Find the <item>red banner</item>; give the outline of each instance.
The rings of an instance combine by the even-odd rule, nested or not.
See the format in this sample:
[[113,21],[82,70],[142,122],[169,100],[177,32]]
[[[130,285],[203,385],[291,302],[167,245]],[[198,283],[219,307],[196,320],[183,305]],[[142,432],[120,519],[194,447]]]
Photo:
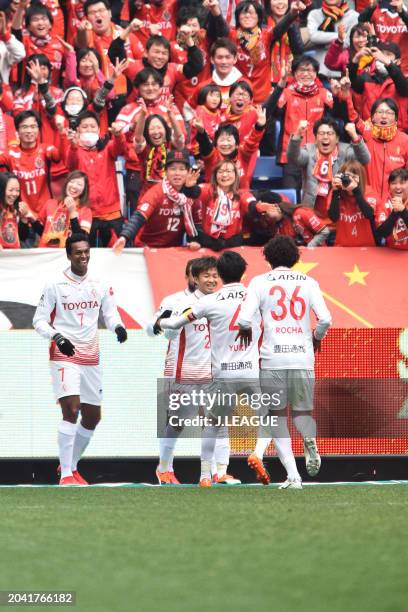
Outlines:
[[[406,270],[408,266],[408,253],[384,248],[301,248],[301,258],[296,268],[310,275],[318,281],[333,317],[333,326],[341,328],[361,328],[386,327],[400,328],[408,326],[408,285],[406,281]],[[144,249],[145,256],[156,308],[164,297],[185,287],[184,272],[187,261],[191,258],[214,254],[214,252],[203,249],[194,253],[184,248],[171,248],[167,249]],[[268,266],[263,257],[261,248],[253,247],[242,247],[237,249],[248,262],[247,277],[244,282],[249,281],[253,276],[268,271]]]

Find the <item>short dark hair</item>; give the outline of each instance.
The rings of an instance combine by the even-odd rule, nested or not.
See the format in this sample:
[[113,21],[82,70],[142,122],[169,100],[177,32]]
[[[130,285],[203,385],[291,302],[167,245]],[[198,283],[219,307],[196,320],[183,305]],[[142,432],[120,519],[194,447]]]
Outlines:
[[239,28],[239,18],[242,12],[247,12],[250,7],[254,8],[257,14],[258,18],[258,27],[262,27],[261,26],[264,20],[264,11],[262,5],[255,0],[244,0],[237,5],[235,12],[235,22]]
[[263,252],[265,258],[273,269],[280,266],[291,268],[299,261],[300,253],[298,248],[292,237],[283,235],[278,235],[271,239],[264,247]]
[[240,281],[247,268],[247,261],[238,253],[227,250],[217,259],[217,271],[224,284]]
[[200,274],[209,270],[217,267],[217,261],[215,257],[210,256],[206,257],[197,258],[192,261],[191,269],[191,273],[193,277],[197,278]]
[[232,55],[236,57],[238,53],[237,46],[229,39],[225,37],[217,38],[210,48],[210,57],[213,57],[218,49],[224,48],[228,50]]
[[87,15],[90,7],[95,4],[101,3],[105,5],[105,7],[109,10],[111,10],[111,7],[108,1],[106,0],[87,0],[84,4],[84,6],[83,6],[85,14]]
[[292,75],[296,72],[300,66],[305,65],[311,64],[315,72],[318,73],[320,69],[319,62],[315,58],[307,54],[303,54],[295,57],[292,63]]
[[30,5],[30,6],[26,12],[25,17],[25,25],[28,30],[32,17],[35,15],[43,15],[47,17],[51,25],[53,25],[54,20],[51,12],[48,7],[38,2],[39,3],[34,3]]
[[85,110],[79,114],[77,121],[78,125],[79,126],[82,121],[91,118],[95,120],[97,123],[99,127],[100,123],[100,120],[98,115],[93,111],[89,110]]
[[78,242],[84,241],[88,243],[89,247],[90,245],[90,240],[89,235],[84,232],[77,232],[68,237],[65,245],[66,251],[67,256],[71,254],[72,250],[72,245]]
[[402,167],[395,169],[389,174],[388,180],[388,184],[390,184],[395,181],[399,179],[402,181],[407,181],[408,179],[408,170]]
[[398,119],[398,106],[396,102],[393,98],[388,97],[386,98],[380,98],[375,101],[371,108],[370,113],[371,118],[375,113],[377,109],[380,105],[384,103],[388,105],[390,109],[394,111],[396,119]]
[[170,144],[171,138],[171,129],[165,120],[163,116],[157,114],[153,114],[148,116],[145,122],[144,133],[143,133],[145,141],[150,145],[153,145],[149,137],[149,127],[151,122],[155,119],[159,120],[163,126],[165,130],[165,134],[166,142]]
[[218,138],[219,138],[222,133],[225,133],[233,136],[235,140],[237,146],[239,145],[240,141],[239,132],[235,125],[234,125],[230,123],[226,123],[220,125],[215,132],[213,141],[215,146],[216,146]]
[[193,262],[200,258],[194,258],[189,260],[188,260],[186,264],[185,272],[185,276],[188,276],[190,273]]
[[336,133],[337,137],[340,138],[340,129],[339,125],[336,120],[333,119],[329,117],[322,117],[316,121],[315,122],[313,126],[313,133],[316,138],[317,133],[319,129],[322,125],[327,125],[333,129]]
[[141,85],[146,83],[148,81],[149,77],[153,77],[156,82],[162,87],[163,85],[163,77],[161,73],[151,67],[146,67],[140,71],[136,76],[134,80],[134,85],[137,89]]
[[26,110],[19,113],[15,116],[14,121],[15,128],[18,132],[18,129],[21,123],[28,118],[34,118],[36,121],[39,128],[41,128],[41,120],[39,115],[36,111],[32,110]]
[[222,105],[222,94],[219,86],[214,83],[210,83],[201,88],[198,93],[197,100],[197,104],[200,105],[205,105],[206,99],[208,94],[214,92],[219,92],[220,94],[220,102],[218,108]]
[[176,21],[176,27],[180,28],[179,27],[187,23],[191,19],[197,19],[202,28],[204,21],[203,13],[198,6],[185,6],[181,7],[177,14]]
[[170,55],[170,44],[168,40],[164,36],[160,35],[156,34],[158,35],[151,35],[148,39],[146,43],[146,51],[147,51],[154,45],[163,46],[169,53]]
[[250,95],[251,99],[253,98],[253,90],[251,86],[247,81],[243,80],[239,80],[232,85],[231,86],[229,90],[229,97],[239,88],[243,89],[244,90]]
[[89,183],[88,176],[83,172],[79,170],[74,170],[68,174],[64,182],[62,193],[62,198],[65,198],[67,195],[67,191],[66,193],[68,183],[72,180],[79,178],[84,178],[84,189],[79,199],[81,207],[82,206],[88,203],[89,195]]

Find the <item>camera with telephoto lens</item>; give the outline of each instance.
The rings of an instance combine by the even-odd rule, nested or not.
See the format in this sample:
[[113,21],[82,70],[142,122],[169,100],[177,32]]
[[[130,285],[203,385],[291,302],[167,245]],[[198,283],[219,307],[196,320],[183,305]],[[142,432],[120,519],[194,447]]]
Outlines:
[[347,187],[351,184],[352,180],[349,176],[345,174],[341,174],[340,177],[341,182],[343,187]]
[[379,39],[374,35],[368,35],[367,40],[367,47],[371,49],[372,48],[377,48],[377,47],[379,43]]

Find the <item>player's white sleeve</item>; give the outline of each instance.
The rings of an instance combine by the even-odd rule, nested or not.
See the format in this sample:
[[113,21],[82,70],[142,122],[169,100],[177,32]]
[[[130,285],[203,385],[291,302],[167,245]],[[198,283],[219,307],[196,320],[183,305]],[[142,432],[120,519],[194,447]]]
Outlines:
[[179,316],[171,316],[170,318],[162,319],[160,321],[160,327],[164,330],[170,329],[171,330],[177,330],[191,322],[194,318],[188,318],[188,314],[189,312],[191,317],[191,308],[187,312]]
[[50,325],[51,316],[56,304],[56,298],[54,284],[47,284],[44,289],[33,318],[33,327],[40,335],[48,340],[50,340],[58,331]]
[[118,311],[112,288],[105,288],[103,297],[101,303],[101,307],[104,319],[106,326],[110,331],[114,332],[116,327],[119,325],[123,326],[123,323]]
[[317,323],[314,335],[317,340],[322,340],[324,337],[332,322],[332,318],[325,302],[318,283],[314,280],[311,291],[311,307],[317,318]]
[[250,328],[260,307],[260,299],[257,287],[256,279],[254,279],[248,284],[247,294],[244,301],[243,301],[239,315],[237,319],[237,323],[240,328]]

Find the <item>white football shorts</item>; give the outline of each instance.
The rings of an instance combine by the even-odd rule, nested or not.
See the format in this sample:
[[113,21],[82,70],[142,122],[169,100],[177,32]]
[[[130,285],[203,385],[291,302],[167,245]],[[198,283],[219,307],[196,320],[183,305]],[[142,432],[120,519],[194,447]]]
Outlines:
[[260,371],[260,379],[262,392],[273,394],[279,394],[280,400],[279,404],[272,404],[270,410],[284,410],[288,404],[295,411],[312,411],[314,402],[314,384],[315,378],[313,370],[303,369],[289,369],[273,370],[265,369]]
[[51,361],[50,365],[53,388],[55,396],[58,401],[61,398],[73,395],[79,395],[81,403],[100,406],[103,398],[102,387],[102,371],[100,365],[94,366],[89,366],[63,361]]

